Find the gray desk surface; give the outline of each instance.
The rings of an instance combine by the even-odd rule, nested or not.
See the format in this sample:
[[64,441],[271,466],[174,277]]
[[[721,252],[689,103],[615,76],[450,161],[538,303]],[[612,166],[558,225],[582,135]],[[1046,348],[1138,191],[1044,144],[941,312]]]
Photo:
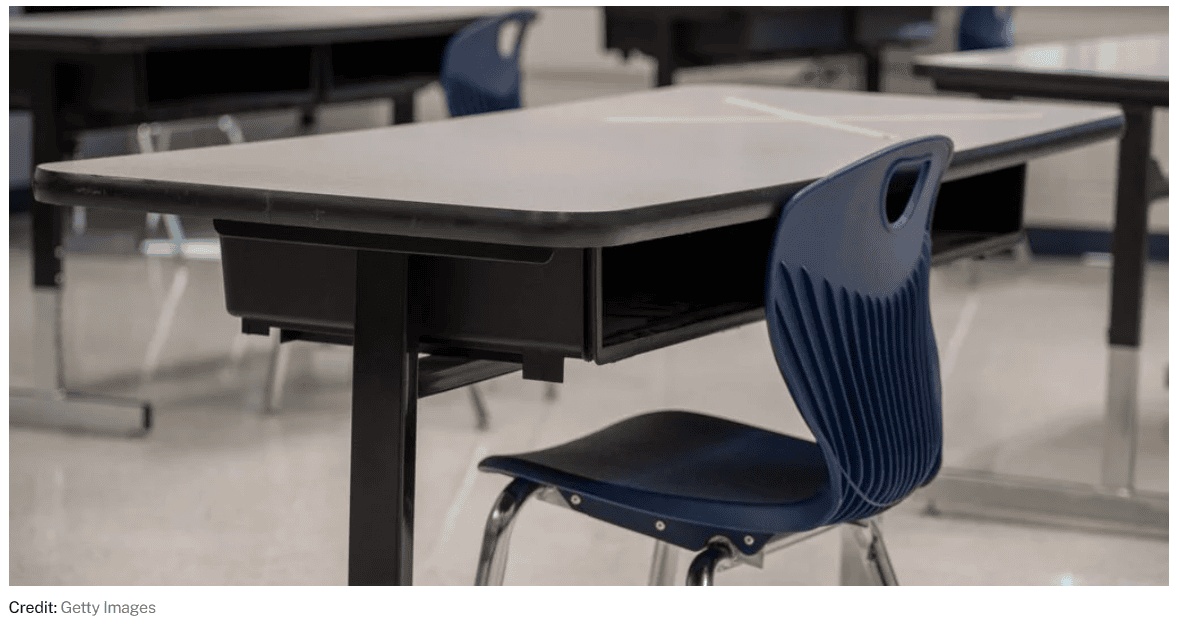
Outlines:
[[248,38],[259,39],[280,35],[284,44],[298,43],[297,34],[313,37],[326,32],[333,32],[335,41],[340,39],[339,32],[400,26],[410,29],[431,23],[476,18],[507,10],[507,7],[454,7],[438,6],[420,7],[342,6],[320,7],[309,6],[289,7],[270,6],[266,7],[216,7],[148,10],[134,9],[92,13],[39,14],[9,17],[10,48],[77,47],[101,48],[104,53],[139,48],[162,41],[183,39],[190,45],[194,39],[222,40]]
[[157,211],[236,220],[474,241],[566,247],[615,245],[770,217],[784,196],[850,162],[905,138],[945,133],[957,146],[949,178],[991,170],[1119,134],[1124,119],[1116,107],[1008,102],[725,85],[671,87],[606,98],[418,124],[237,145],[40,165],[35,176],[37,199],[56,204]]
[[915,59],[917,65],[936,66],[961,70],[977,70],[1000,71],[1012,74],[1079,75],[1110,79],[1123,78],[1143,79],[1168,83],[1168,33],[1047,43],[1014,47],[996,51],[976,51],[920,56]]

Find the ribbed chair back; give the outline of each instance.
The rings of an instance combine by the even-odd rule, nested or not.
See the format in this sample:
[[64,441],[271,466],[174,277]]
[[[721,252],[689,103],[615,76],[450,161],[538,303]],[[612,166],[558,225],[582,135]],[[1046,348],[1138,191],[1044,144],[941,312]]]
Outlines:
[[[533,11],[521,10],[480,20],[462,30],[451,38],[444,50],[440,80],[445,92],[450,114],[454,117],[504,110],[521,108],[521,73],[519,65],[519,56],[525,31],[537,14]],[[515,21],[520,27],[511,55],[505,57],[500,54],[498,43],[500,30],[505,23]]]
[[948,137],[934,136],[907,141],[879,152],[846,167],[800,191],[784,206],[769,259],[765,290],[766,316],[773,351],[787,386],[825,457],[834,498],[822,525],[861,519],[883,511],[932,479],[939,468],[942,444],[941,399],[938,358],[929,309],[930,223],[940,181],[952,154],[952,141]]

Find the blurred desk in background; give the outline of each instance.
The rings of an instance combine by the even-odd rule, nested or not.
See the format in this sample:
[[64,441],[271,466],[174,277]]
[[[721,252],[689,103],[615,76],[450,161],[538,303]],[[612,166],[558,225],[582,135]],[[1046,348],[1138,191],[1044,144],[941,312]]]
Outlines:
[[931,489],[936,509],[948,513],[959,512],[1168,537],[1168,495],[1136,492],[1134,485],[1137,443],[1137,399],[1143,292],[1148,238],[1148,205],[1159,182],[1150,173],[1160,173],[1151,158],[1151,138],[1154,107],[1168,107],[1168,34],[1145,35],[1038,44],[1002,49],[923,56],[914,60],[915,73],[931,77],[938,90],[971,93],[998,99],[1021,97],[1111,103],[1123,107],[1126,123],[1119,147],[1110,298],[1107,408],[1102,468],[1103,486],[1059,485],[985,473],[944,472]]
[[[318,104],[390,97],[394,103],[394,123],[413,121],[413,93],[439,78],[443,50],[452,35],[476,20],[495,11],[495,7],[232,7],[129,9],[10,16],[10,109],[30,109],[33,120],[32,165],[71,158],[81,130],[284,108],[302,109],[304,128],[312,125]],[[122,433],[142,433],[150,427],[150,408],[144,402],[66,395],[60,319],[63,260],[63,212],[61,207],[32,203],[32,248],[36,332],[33,389],[14,389],[10,396],[11,423]]]
[[656,59],[656,86],[671,85],[675,69],[851,53],[863,55],[865,91],[881,92],[883,70],[881,59],[885,48],[891,45],[911,47],[925,43],[935,35],[934,6],[908,7],[884,6],[850,7],[829,6],[809,7],[682,7],[660,6],[649,7],[616,6],[604,8],[605,49],[619,49],[625,56],[635,49]]

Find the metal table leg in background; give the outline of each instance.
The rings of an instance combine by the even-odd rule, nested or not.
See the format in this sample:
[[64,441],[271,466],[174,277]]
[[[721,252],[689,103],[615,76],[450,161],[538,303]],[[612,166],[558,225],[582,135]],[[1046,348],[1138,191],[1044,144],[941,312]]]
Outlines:
[[674,43],[675,27],[670,17],[657,20],[655,27],[656,31],[655,39],[658,53],[654,55],[656,64],[655,75],[655,88],[673,85],[674,73],[675,47]]
[[[33,389],[10,389],[10,425],[56,428],[97,433],[142,435],[150,428],[150,406],[143,401],[74,394],[65,391],[61,325],[64,208],[35,202],[31,204],[32,222],[31,244],[34,291],[34,374]],[[57,118],[56,66],[46,62],[44,79],[33,93],[33,165],[59,160],[71,153],[73,137]]]
[[349,585],[408,585],[412,583],[418,346],[411,312],[410,257],[405,254],[359,250],[356,254],[356,293],[353,362],[350,519],[349,524]]
[[1119,147],[1115,226],[1113,235],[1109,337],[1108,383],[1101,486],[1017,478],[990,473],[946,469],[925,492],[930,498],[929,513],[966,515],[1125,533],[1168,539],[1168,494],[1144,492],[1134,488],[1137,441],[1137,401],[1139,354],[1148,224],[1147,174],[1149,170],[1152,108],[1144,105],[1125,105],[1126,128]]
[[393,125],[401,124],[412,123],[415,117],[415,96],[416,92],[412,90],[408,90],[399,94],[392,98],[393,108]]
[[868,92],[879,93],[882,89],[884,67],[883,58],[884,53],[882,49],[868,49],[863,52],[864,64],[864,90]]
[[1107,397],[1107,409],[1102,480],[1106,487],[1129,493],[1133,490],[1137,433],[1137,399],[1139,355],[1145,268],[1147,256],[1148,207],[1147,186],[1152,125],[1152,108],[1147,106],[1125,106],[1126,129],[1120,143],[1118,162],[1117,205],[1112,247],[1109,338],[1110,346]]

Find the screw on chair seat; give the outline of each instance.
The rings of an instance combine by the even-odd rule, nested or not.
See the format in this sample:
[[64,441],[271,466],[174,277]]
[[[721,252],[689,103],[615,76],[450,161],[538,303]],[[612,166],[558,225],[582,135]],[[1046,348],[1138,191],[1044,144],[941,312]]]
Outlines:
[[[487,457],[479,466],[480,470],[502,473],[558,488],[567,502],[574,493],[580,501],[574,508],[592,516],[696,551],[715,535],[764,536],[807,528],[815,512],[830,508],[826,463],[816,443],[720,418],[684,411],[661,411],[633,417],[579,439],[548,449],[515,455]],[[656,528],[657,521],[665,523],[663,532]]]

